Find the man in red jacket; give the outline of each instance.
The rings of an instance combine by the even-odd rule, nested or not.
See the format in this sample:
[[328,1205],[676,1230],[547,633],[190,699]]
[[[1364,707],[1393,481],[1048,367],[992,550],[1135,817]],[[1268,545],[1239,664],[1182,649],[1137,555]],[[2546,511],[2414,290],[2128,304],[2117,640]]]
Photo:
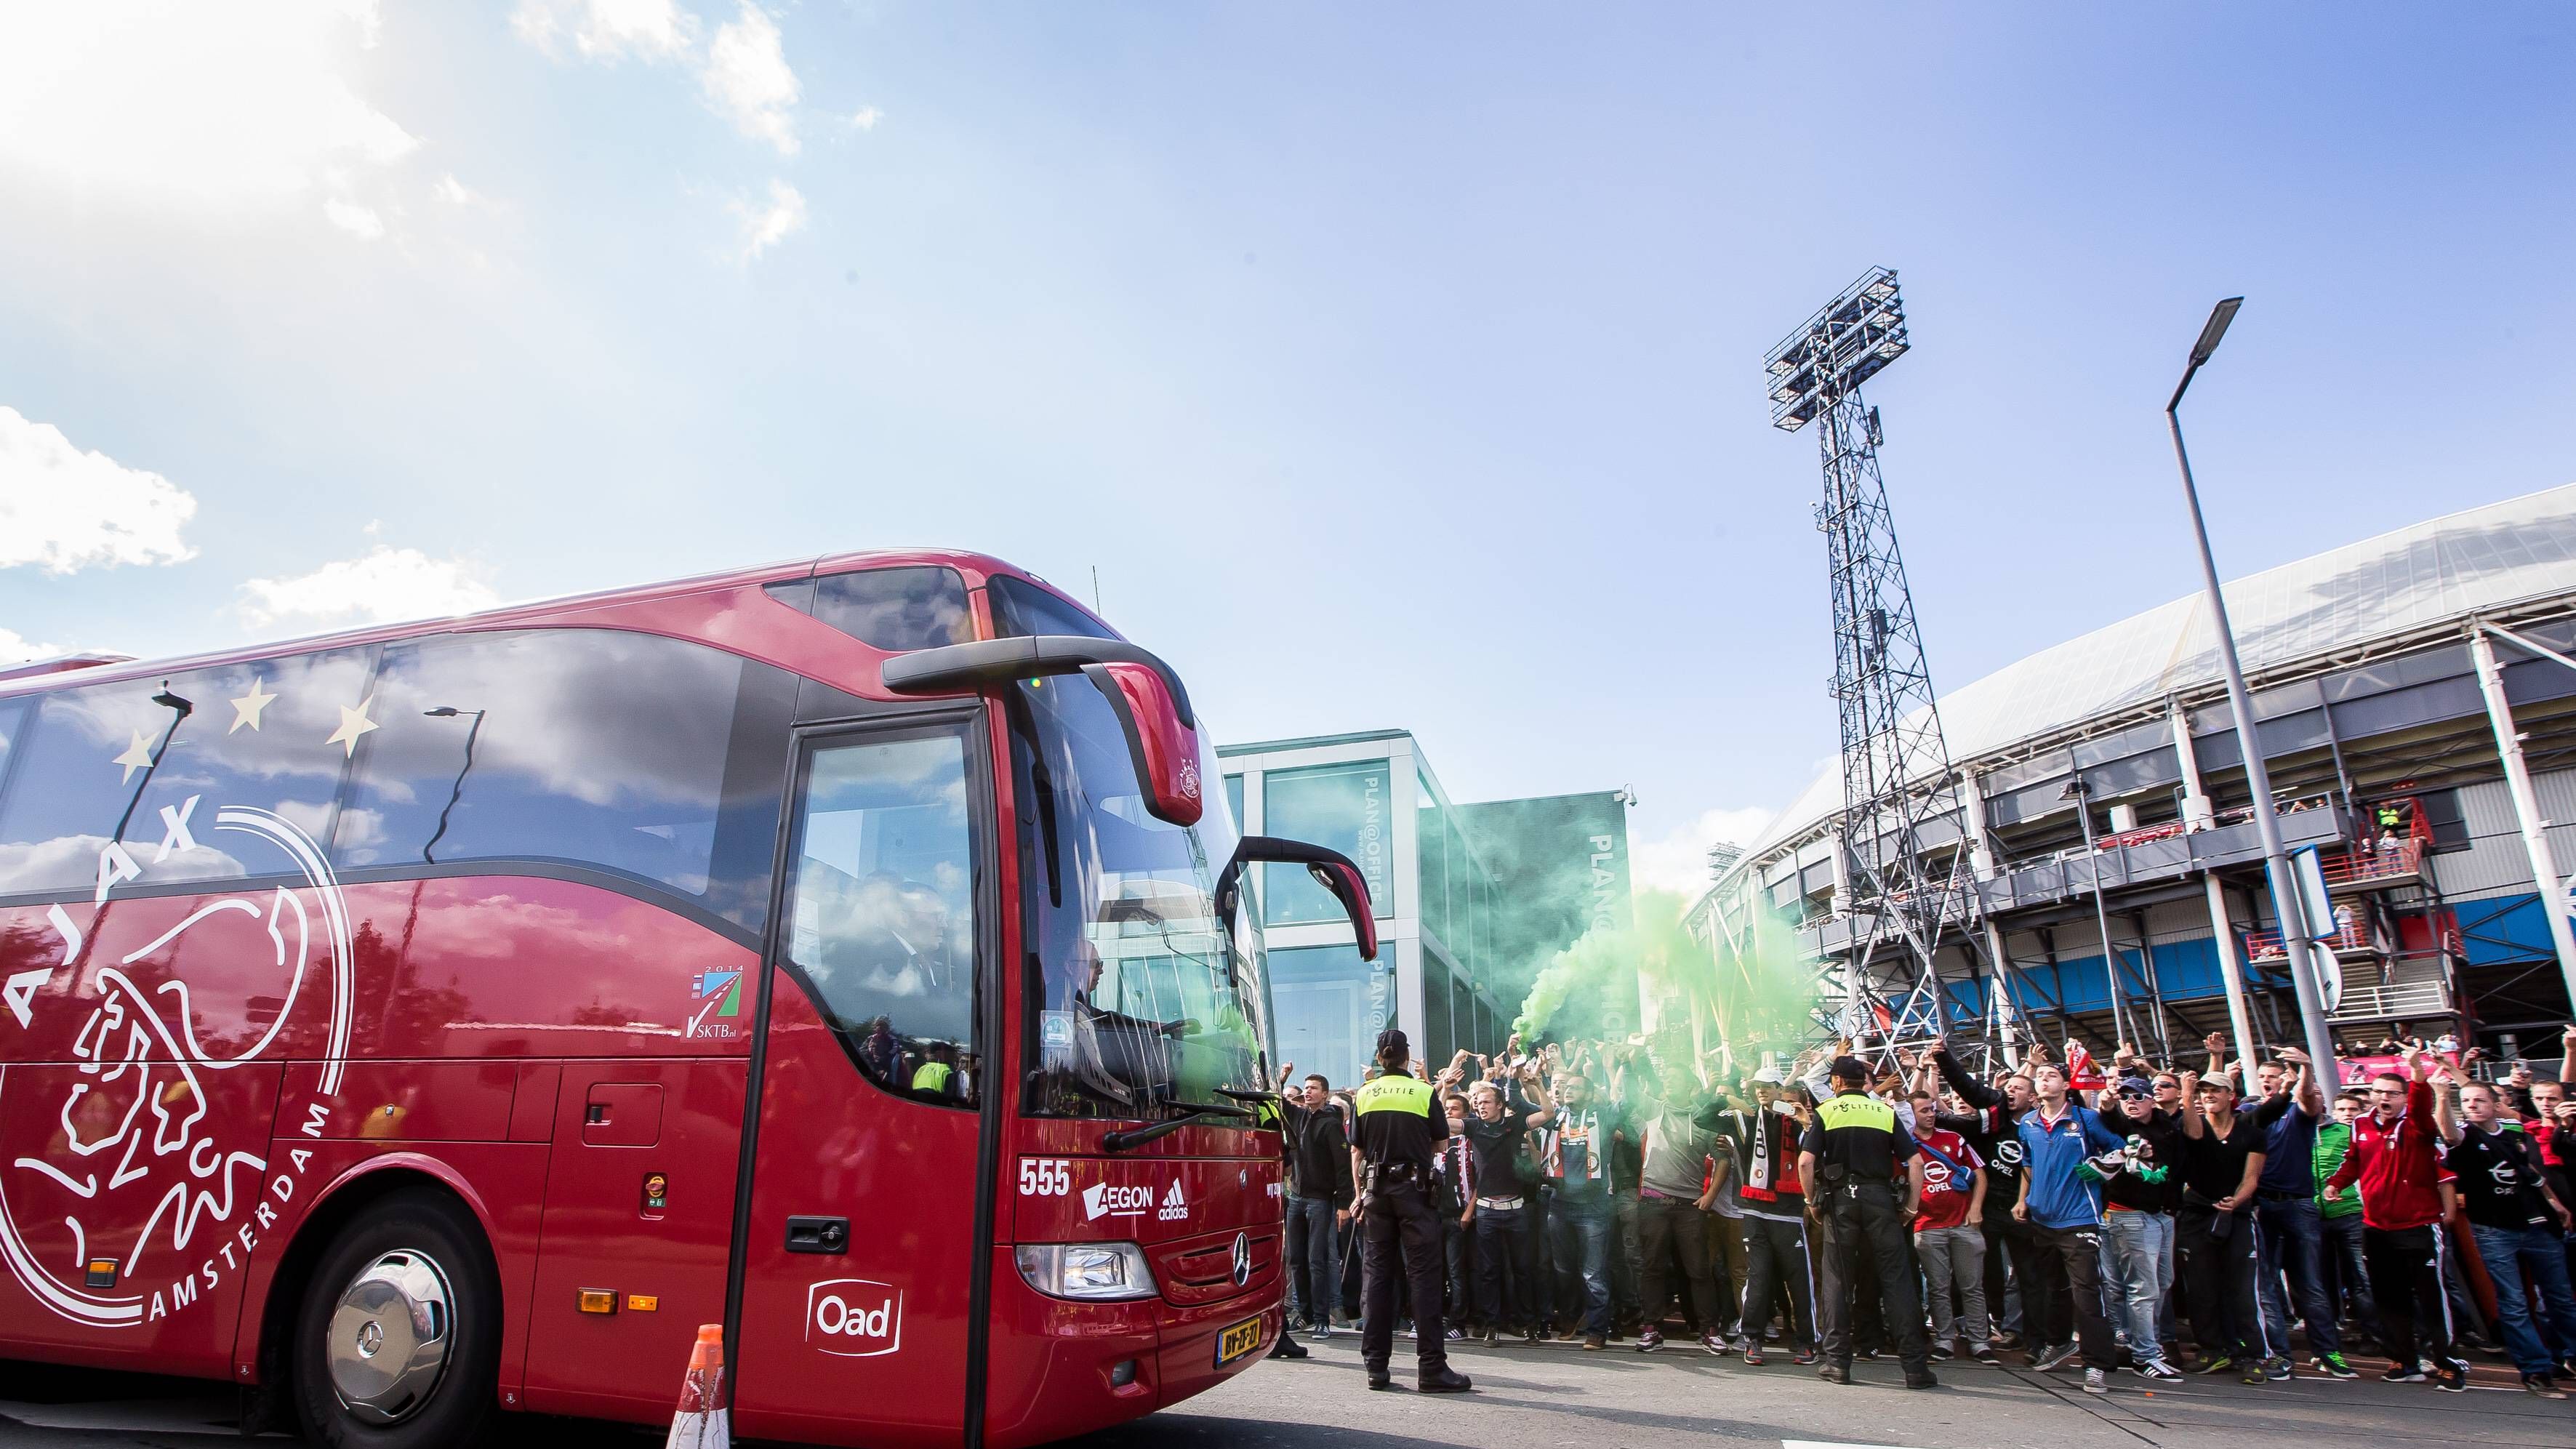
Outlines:
[[2383,1377],[2390,1382],[2422,1382],[2426,1377],[2417,1363],[2419,1336],[2433,1363],[2436,1387],[2451,1392],[2466,1391],[2466,1364],[2456,1356],[2444,1280],[2440,1152],[2452,1130],[2450,1101],[2430,1084],[2435,1058],[2428,1052],[2412,1049],[2404,1055],[2411,1076],[2383,1072],[2370,1083],[2371,1112],[2353,1122],[2351,1150],[2323,1189],[2330,1200],[2358,1184],[2363,1208],[2365,1261],[2382,1323],[2382,1341],[2396,1363]]

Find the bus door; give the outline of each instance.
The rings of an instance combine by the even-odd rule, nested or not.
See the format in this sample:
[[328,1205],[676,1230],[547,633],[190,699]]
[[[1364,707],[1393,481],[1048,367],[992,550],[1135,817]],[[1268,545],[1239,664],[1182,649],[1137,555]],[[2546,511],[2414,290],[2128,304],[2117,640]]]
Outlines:
[[783,906],[774,919],[748,1214],[742,1228],[740,1317],[734,1356],[737,1432],[764,1437],[848,1440],[857,1421],[871,1443],[955,1443],[964,1422],[975,1240],[980,1102],[987,1091],[978,968],[995,915],[989,861],[991,787],[976,715],[964,712],[929,721],[809,736],[800,749]]

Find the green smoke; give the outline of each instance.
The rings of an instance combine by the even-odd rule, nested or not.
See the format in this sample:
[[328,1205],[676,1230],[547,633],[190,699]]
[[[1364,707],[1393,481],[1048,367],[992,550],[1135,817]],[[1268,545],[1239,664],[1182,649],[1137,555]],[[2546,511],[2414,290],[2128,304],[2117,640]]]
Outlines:
[[1643,1001],[1655,1002],[1657,1049],[1675,1060],[1688,1060],[1722,1045],[1747,1067],[1765,1051],[1794,1052],[1812,1037],[1818,977],[1786,921],[1741,896],[1716,937],[1715,950],[1693,937],[1683,924],[1688,902],[1676,893],[1649,889],[1636,892],[1631,922],[1600,925],[1545,963],[1524,1002],[1514,1028],[1529,1038],[1622,1040],[1640,1027]]

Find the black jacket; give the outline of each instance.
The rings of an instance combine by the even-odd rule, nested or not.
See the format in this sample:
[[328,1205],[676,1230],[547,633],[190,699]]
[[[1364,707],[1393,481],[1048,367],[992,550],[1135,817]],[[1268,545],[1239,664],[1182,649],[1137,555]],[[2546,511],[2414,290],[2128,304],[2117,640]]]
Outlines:
[[2017,1131],[2017,1116],[2009,1109],[2002,1094],[1970,1074],[1945,1048],[1932,1057],[1944,1081],[1974,1110],[1968,1114],[1935,1112],[1934,1126],[1962,1135],[1984,1160],[1989,1180],[1982,1222],[1999,1225],[2010,1224],[2012,1205],[2019,1199],[2024,1153]]
[[1349,1206],[1354,1196],[1348,1140],[1340,1104],[1328,1100],[1326,1107],[1312,1111],[1295,1102],[1282,1101],[1282,1115],[1295,1196],[1329,1200],[1336,1208]]

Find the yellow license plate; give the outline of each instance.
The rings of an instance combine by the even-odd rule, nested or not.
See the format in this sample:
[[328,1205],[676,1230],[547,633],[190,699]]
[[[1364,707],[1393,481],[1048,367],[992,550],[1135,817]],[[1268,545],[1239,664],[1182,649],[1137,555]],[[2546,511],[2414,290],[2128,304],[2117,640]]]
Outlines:
[[1224,1328],[1217,1339],[1216,1365],[1221,1367],[1260,1348],[1263,1342],[1262,1321],[1259,1316]]

